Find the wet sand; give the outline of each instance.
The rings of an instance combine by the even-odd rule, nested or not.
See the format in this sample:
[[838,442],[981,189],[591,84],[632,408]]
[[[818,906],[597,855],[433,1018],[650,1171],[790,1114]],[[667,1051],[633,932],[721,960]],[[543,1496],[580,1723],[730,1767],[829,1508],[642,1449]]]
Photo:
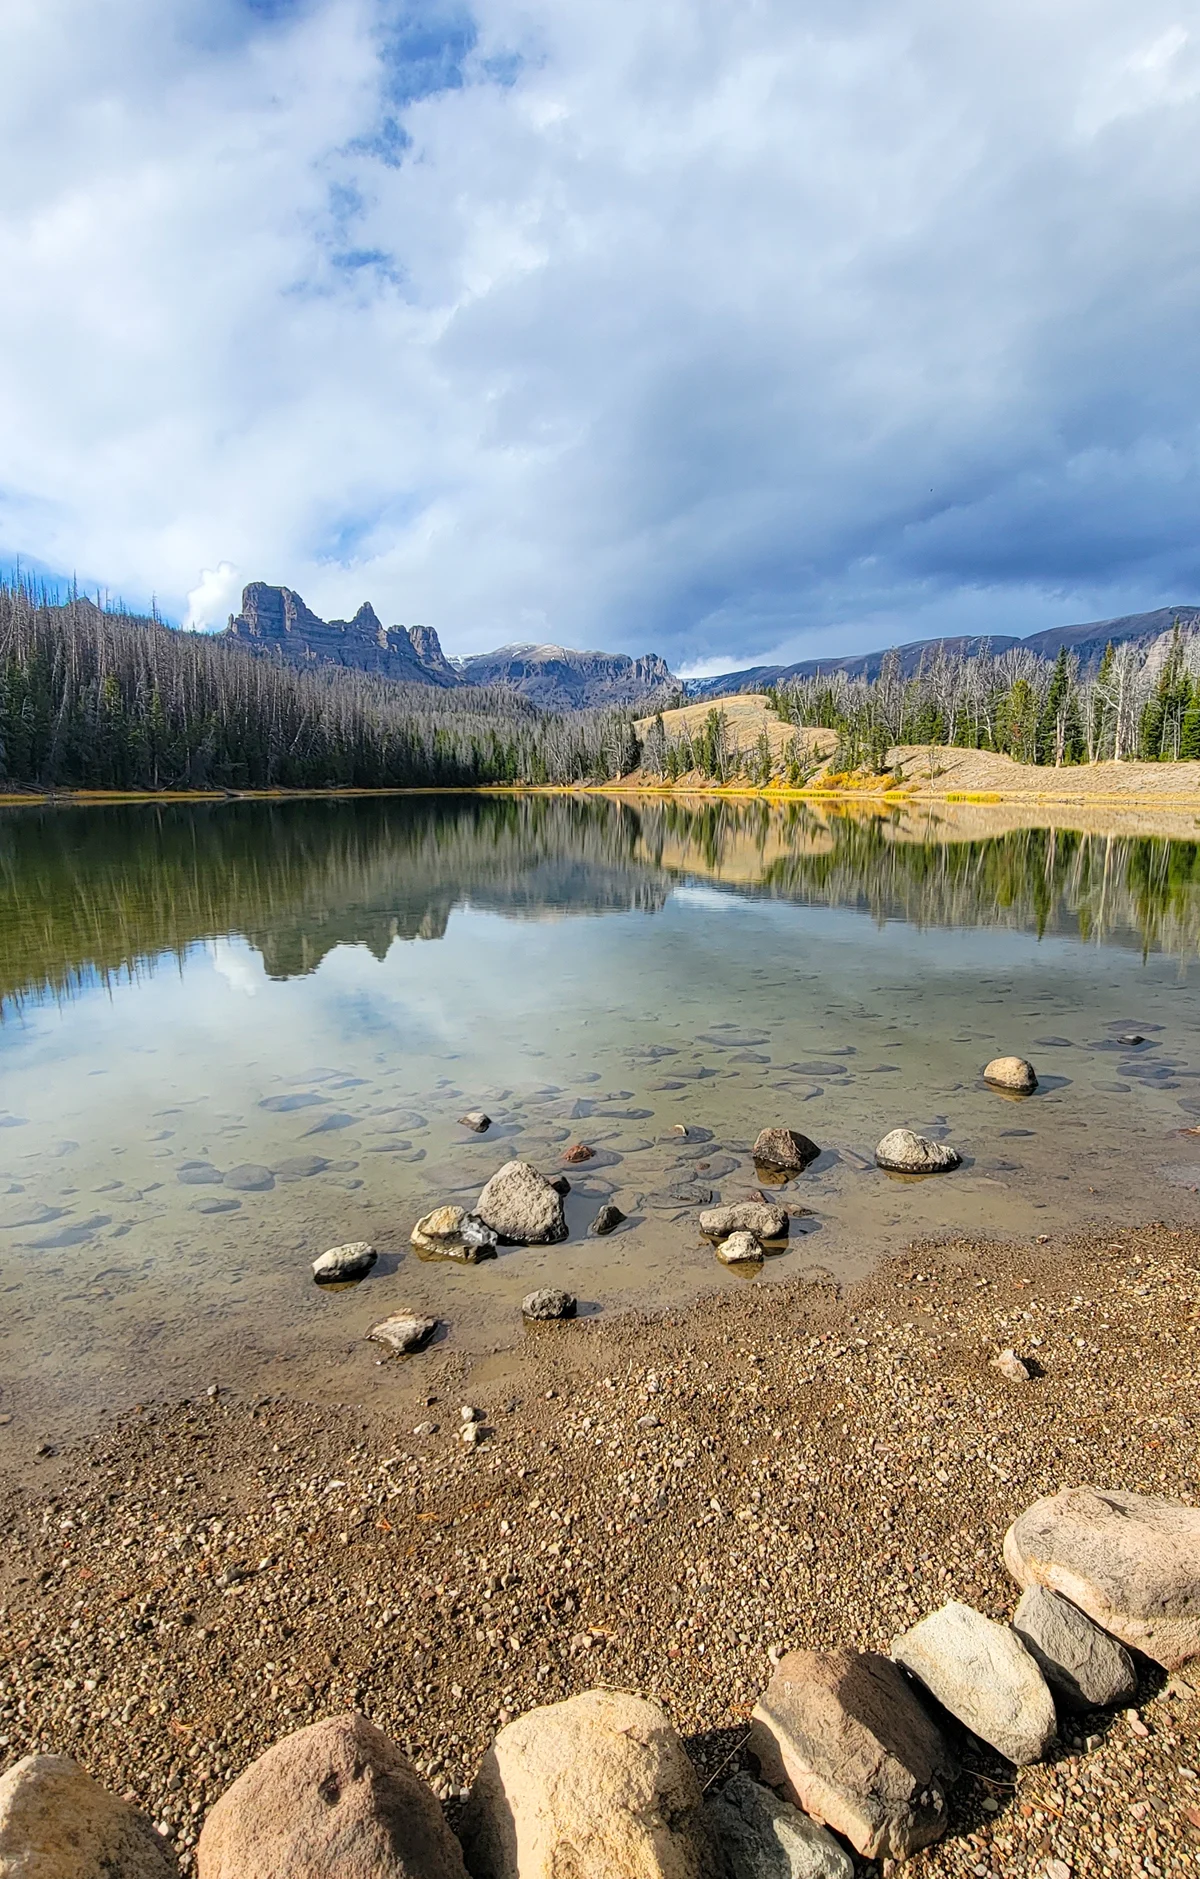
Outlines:
[[[372,1368],[351,1402],[308,1404],[285,1394],[161,1400],[40,1458],[25,1455],[3,1489],[4,1556],[0,1571],[0,1748],[6,1762],[35,1747],[75,1753],[96,1776],[139,1800],[188,1857],[205,1806],[279,1734],[352,1703],[398,1737],[443,1793],[451,1817],[492,1733],[508,1716],[599,1683],[643,1690],[667,1704],[706,1782],[716,1785],[741,1764],[747,1712],[770,1674],[770,1650],[841,1643],[886,1649],[896,1632],[951,1595],[1007,1617],[1016,1599],[999,1558],[1004,1527],[1030,1500],[1074,1481],[1200,1500],[1200,1231],[1160,1226],[1056,1238],[915,1245],[842,1292],[830,1282],[743,1286],[679,1311],[539,1328],[501,1362],[444,1349]],[[1195,1875],[1200,1860],[1197,1685],[1143,1667],[1137,1734],[1123,1715],[1084,1715],[1048,1764],[1019,1772],[969,1746],[947,1840],[907,1868],[915,1875],[1040,1875],[1059,1857],[1074,1875]],[[1034,1382],[1010,1385],[988,1361],[1012,1345],[1037,1367]],[[458,1439],[462,1403],[484,1411],[485,1439],[472,1451]]]

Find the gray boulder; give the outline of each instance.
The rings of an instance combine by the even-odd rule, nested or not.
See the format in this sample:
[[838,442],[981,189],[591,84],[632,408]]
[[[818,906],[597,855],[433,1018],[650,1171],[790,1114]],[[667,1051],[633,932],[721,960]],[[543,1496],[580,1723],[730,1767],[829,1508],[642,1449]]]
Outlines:
[[484,1133],[491,1127],[491,1118],[481,1108],[467,1112],[459,1118],[459,1123],[476,1133]]
[[752,1152],[755,1162],[765,1168],[782,1172],[800,1172],[817,1158],[821,1152],[817,1144],[803,1134],[787,1128],[766,1128],[759,1133],[754,1143]]
[[735,1776],[706,1808],[731,1879],[853,1879],[854,1863],[828,1832],[795,1807],[743,1773]]
[[1063,1701],[1073,1709],[1115,1706],[1127,1702],[1136,1693],[1137,1677],[1133,1661],[1125,1647],[1098,1627],[1084,1613],[1057,1594],[1037,1584],[1023,1592],[1013,1620],[1013,1628]]
[[628,1693],[598,1689],[526,1713],[501,1730],[485,1756],[467,1802],[461,1832],[469,1869],[476,1879],[722,1879],[721,1866],[695,1772],[674,1729],[659,1705]]
[[144,1816],[93,1780],[76,1762],[66,1756],[34,1754],[19,1760],[0,1777],[0,1874],[5,1879],[178,1879],[174,1854]]
[[867,1859],[904,1859],[941,1838],[947,1826],[946,1784],[956,1774],[954,1759],[937,1726],[894,1663],[879,1655],[841,1649],[827,1652],[797,1651],[784,1656],[753,1713],[748,1747],[759,1763],[762,1778],[819,1823],[833,1828]]
[[358,1280],[371,1270],[377,1259],[377,1252],[368,1242],[352,1242],[328,1250],[312,1262],[312,1270],[315,1278],[320,1284]]
[[1036,1662],[1012,1629],[957,1601],[950,1601],[893,1641],[892,1656],[924,1684],[942,1706],[978,1736],[1018,1766],[1041,1760],[1057,1735],[1057,1720],[1052,1695]]
[[954,1170],[961,1164],[961,1155],[949,1145],[932,1141],[906,1128],[898,1128],[889,1132],[878,1144],[875,1157],[877,1165],[886,1171],[921,1175]]
[[788,1216],[785,1210],[761,1201],[748,1200],[719,1206],[702,1211],[699,1218],[700,1233],[714,1239],[724,1239],[734,1232],[750,1232],[760,1240],[782,1239],[788,1234]]
[[577,1299],[567,1291],[556,1288],[541,1288],[526,1295],[522,1302],[522,1313],[525,1318],[533,1320],[557,1320],[575,1317],[577,1307]]
[[1004,1540],[1004,1558],[1010,1572],[1023,1588],[1038,1583],[1058,1592],[1112,1635],[1171,1671],[1200,1655],[1200,1509],[1162,1498],[1079,1486],[1039,1501],[1015,1520]]
[[317,1723],[283,1739],[252,1763],[216,1803],[205,1822],[196,1850],[198,1879],[344,1879],[467,1879],[460,1848],[437,1801],[395,1743],[361,1715],[350,1712]]
[[527,1162],[513,1160],[503,1165],[483,1188],[474,1211],[506,1244],[558,1243],[568,1236],[561,1194]]
[[498,1241],[497,1233],[475,1214],[469,1213],[460,1206],[449,1204],[435,1209],[419,1220],[410,1235],[410,1242],[421,1258],[454,1260],[463,1263],[474,1263],[496,1256]]

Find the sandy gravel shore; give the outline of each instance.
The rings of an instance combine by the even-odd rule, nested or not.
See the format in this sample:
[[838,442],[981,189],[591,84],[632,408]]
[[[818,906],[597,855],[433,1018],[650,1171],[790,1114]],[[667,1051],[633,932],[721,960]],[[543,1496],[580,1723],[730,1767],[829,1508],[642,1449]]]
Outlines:
[[[999,1558],[1006,1523],[1036,1496],[1083,1481],[1200,1500],[1200,1234],[1159,1226],[1056,1243],[920,1245],[841,1297],[830,1283],[744,1289],[667,1317],[542,1327],[501,1377],[434,1351],[409,1362],[422,1394],[417,1412],[227,1397],[155,1406],[69,1451],[36,1459],[33,1476],[4,1487],[0,1628],[0,1755],[5,1765],[35,1746],[73,1753],[98,1777],[139,1800],[188,1856],[205,1808],[255,1755],[290,1728],[351,1703],[402,1741],[443,1793],[451,1816],[496,1725],[519,1711],[599,1683],[646,1691],[666,1703],[705,1779],[716,1785],[740,1764],[747,1712],[770,1674],[770,1650],[840,1642],[886,1649],[895,1632],[951,1595],[1008,1616],[1016,1599]],[[1136,1714],[1083,1716],[1050,1764],[1021,1771],[970,1749],[948,1840],[907,1868],[915,1875],[1040,1875],[1058,1858],[1072,1875],[1195,1875],[1200,1863],[1200,1676],[1169,1679],[1145,1666]],[[1028,1385],[1008,1384],[988,1359],[1012,1344],[1042,1372]],[[474,1450],[459,1440],[461,1404],[483,1409],[487,1434]]]

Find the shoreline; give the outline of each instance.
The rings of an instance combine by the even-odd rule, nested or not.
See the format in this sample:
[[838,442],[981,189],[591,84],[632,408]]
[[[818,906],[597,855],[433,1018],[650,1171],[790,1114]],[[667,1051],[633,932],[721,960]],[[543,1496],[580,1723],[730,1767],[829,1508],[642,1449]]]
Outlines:
[[[886,1650],[893,1634],[950,1596],[1005,1617],[1016,1601],[998,1550],[1008,1520],[1039,1495],[1080,1480],[1200,1500],[1195,1376],[1200,1365],[1200,1231],[1157,1225],[1057,1239],[916,1243],[843,1291],[819,1279],[714,1292],[688,1308],[535,1328],[500,1366],[436,1348],[403,1364],[405,1406],[388,1387],[341,1405],[226,1395],[147,1408],[36,1462],[37,1478],[0,1487],[10,1545],[0,1571],[0,1635],[9,1678],[0,1695],[0,1743],[6,1764],[38,1745],[71,1755],[168,1825],[186,1860],[202,1810],[274,1738],[352,1703],[394,1735],[454,1803],[503,1717],[601,1683],[649,1693],[666,1704],[706,1782],[738,1767],[747,1711],[769,1677],[771,1648],[841,1643]],[[1200,1679],[1146,1672],[1138,1695],[1146,1737],[1114,1715],[1085,1719],[1051,1762],[1019,1771],[975,1754],[953,1797],[950,1837],[910,1863],[913,1876],[1041,1872],[1048,1857],[1066,1858],[1075,1876],[1131,1871],[1143,1856],[1171,1879],[1200,1871],[1180,1765],[1196,1766]],[[1034,1382],[1013,1386],[989,1362],[1010,1344],[1038,1364]],[[475,1450],[456,1440],[461,1402],[483,1409],[487,1436]]]

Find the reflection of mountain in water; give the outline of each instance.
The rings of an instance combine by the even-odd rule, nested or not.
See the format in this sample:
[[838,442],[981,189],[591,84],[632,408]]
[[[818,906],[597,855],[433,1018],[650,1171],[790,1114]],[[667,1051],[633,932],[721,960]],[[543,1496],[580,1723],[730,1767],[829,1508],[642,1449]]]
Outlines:
[[955,839],[944,830],[935,838],[917,839],[898,817],[820,812],[801,802],[780,809],[766,803],[717,802],[693,808],[671,802],[643,816],[643,854],[670,873],[717,880],[748,893],[861,912],[881,924],[895,920],[919,927],[997,926],[1042,935],[1055,934],[1185,956],[1200,953],[1200,843],[1148,837],[1096,835],[1061,829],[1024,828],[984,839]]
[[0,1004],[44,993],[65,996],[98,977],[136,972],[166,953],[180,956],[199,941],[240,934],[257,946],[272,978],[310,973],[338,945],[365,945],[381,960],[397,939],[439,938],[454,908],[469,907],[520,920],[661,909],[675,880],[704,878],[745,894],[855,909],[878,921],[899,920],[917,926],[999,925],[1039,934],[1060,933],[1188,956],[1200,950],[1200,844],[1027,828],[985,840],[921,839],[894,818],[821,814],[806,804],[458,796],[18,809],[0,816]]
[[241,934],[261,950],[270,977],[288,977],[312,971],[337,945],[365,945],[380,959],[396,939],[439,938],[454,907],[472,906],[519,919],[660,909],[670,888],[660,873],[635,860],[637,815],[593,799],[428,797],[19,809],[0,816],[0,1002],[43,992],[66,997],[94,978],[135,972],[164,953],[180,956],[197,941]]

